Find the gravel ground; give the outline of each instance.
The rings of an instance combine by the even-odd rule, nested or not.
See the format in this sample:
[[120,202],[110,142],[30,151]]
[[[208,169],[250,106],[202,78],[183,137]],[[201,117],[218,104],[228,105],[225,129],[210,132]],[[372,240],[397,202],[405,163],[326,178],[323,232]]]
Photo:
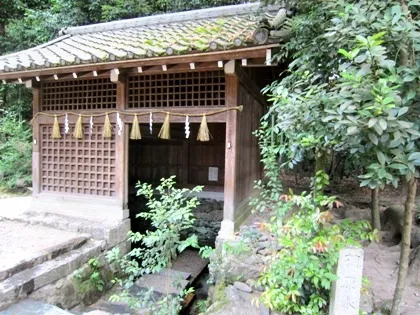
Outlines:
[[59,230],[47,227],[32,225],[6,220],[0,220],[0,270],[5,267],[10,266],[18,262],[35,256],[42,251],[78,236],[78,234]]

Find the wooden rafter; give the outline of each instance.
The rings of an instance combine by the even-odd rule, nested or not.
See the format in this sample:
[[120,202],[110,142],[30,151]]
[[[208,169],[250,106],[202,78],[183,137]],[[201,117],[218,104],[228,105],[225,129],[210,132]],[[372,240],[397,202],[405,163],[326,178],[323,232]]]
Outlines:
[[43,76],[55,76],[60,77],[64,74],[69,74],[83,72],[90,72],[97,71],[97,72],[106,70],[134,68],[143,67],[141,68],[159,66],[162,72],[162,65],[167,65],[168,69],[170,65],[198,63],[214,62],[216,66],[219,61],[224,61],[236,59],[243,59],[262,58],[266,56],[266,50],[279,46],[276,44],[268,45],[230,50],[226,51],[208,52],[174,56],[160,57],[156,57],[134,60],[129,60],[100,63],[81,65],[66,66],[53,68],[32,70],[0,73],[0,80],[12,80],[28,78],[33,78]]

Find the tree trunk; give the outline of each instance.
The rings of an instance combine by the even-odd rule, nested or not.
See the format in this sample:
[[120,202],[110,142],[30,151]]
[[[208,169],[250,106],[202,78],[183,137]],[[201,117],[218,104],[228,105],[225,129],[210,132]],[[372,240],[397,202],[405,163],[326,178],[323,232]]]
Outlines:
[[379,189],[378,187],[376,188],[371,190],[371,214],[372,228],[377,230],[380,231],[381,229],[380,217],[379,208]]
[[417,185],[414,175],[413,178],[407,182],[407,193],[405,205],[404,220],[404,228],[402,234],[400,259],[398,277],[396,288],[394,294],[392,309],[390,315],[400,315],[400,309],[405,286],[408,269],[409,261],[410,243],[413,214],[414,205]]

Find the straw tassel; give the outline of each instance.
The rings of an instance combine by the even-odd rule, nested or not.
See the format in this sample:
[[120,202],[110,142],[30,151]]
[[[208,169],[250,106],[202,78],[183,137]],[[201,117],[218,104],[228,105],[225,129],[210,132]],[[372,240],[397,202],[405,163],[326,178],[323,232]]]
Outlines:
[[108,113],[106,113],[104,125],[103,136],[105,138],[111,138],[112,136],[112,126],[110,122],[110,119]]
[[169,113],[167,113],[163,124],[158,136],[159,138],[164,139],[170,139],[170,117]]
[[60,129],[58,121],[57,115],[55,115],[53,127],[52,132],[52,138],[55,139],[61,139]]
[[134,140],[138,140],[141,139],[141,135],[140,128],[137,115],[136,113],[133,120],[132,128],[130,136],[130,139]]
[[80,114],[79,117],[76,123],[74,132],[73,134],[74,138],[78,139],[82,139],[83,137],[82,121],[82,117]]
[[207,122],[206,115],[203,115],[203,116],[198,133],[197,138],[198,141],[200,141],[204,142],[209,141],[211,136],[208,127]]

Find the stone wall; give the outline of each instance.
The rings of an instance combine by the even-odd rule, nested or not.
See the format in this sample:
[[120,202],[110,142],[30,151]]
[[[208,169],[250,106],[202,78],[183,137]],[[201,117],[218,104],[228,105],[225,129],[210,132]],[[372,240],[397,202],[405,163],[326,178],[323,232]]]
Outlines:
[[192,228],[190,232],[197,235],[199,242],[200,246],[208,245],[214,247],[216,238],[220,229],[223,218],[223,208],[224,204],[223,201],[212,199],[200,199],[201,205],[194,210],[194,214],[196,218],[193,230]]

